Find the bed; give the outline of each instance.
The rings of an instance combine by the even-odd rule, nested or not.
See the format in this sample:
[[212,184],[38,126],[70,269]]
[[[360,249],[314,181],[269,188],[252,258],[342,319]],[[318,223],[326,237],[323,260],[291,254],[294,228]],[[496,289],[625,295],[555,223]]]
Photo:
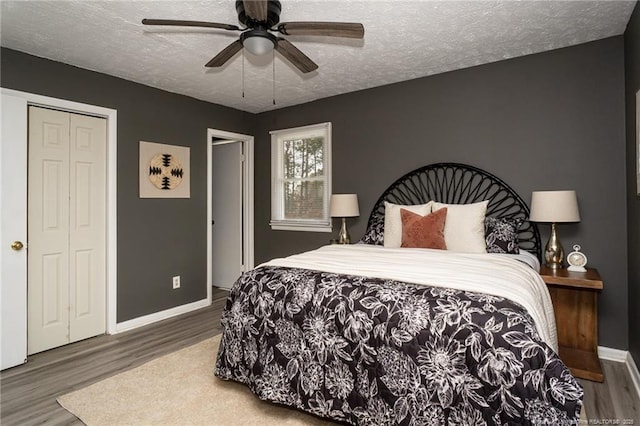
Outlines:
[[[359,244],[326,246],[319,249],[271,261],[243,274],[231,290],[222,318],[223,334],[215,368],[216,377],[246,384],[260,399],[293,407],[336,422],[358,425],[487,424],[579,424],[583,390],[557,355],[557,340],[551,300],[539,275],[540,237],[535,224],[528,222],[528,206],[505,182],[485,171],[464,164],[438,163],[419,168],[399,178],[382,194],[372,209],[365,234]],[[424,226],[436,229],[427,246],[412,246],[410,230],[424,236]],[[466,220],[471,217],[476,234],[480,209],[482,213],[482,248],[476,235],[469,237]],[[401,214],[403,234],[398,240],[397,215]]]

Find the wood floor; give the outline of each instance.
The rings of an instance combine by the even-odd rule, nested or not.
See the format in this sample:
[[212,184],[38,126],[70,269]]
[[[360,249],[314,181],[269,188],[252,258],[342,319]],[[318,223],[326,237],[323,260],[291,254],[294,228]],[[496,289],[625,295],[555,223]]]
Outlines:
[[56,397],[82,388],[118,373],[138,366],[158,357],[196,343],[221,333],[220,318],[227,295],[226,291],[214,289],[211,306],[120,334],[100,336],[30,356],[26,364],[2,371],[0,375],[0,422],[1,426],[53,425],[83,425],[73,415],[57,404]]
[[[152,359],[204,340],[221,332],[219,319],[224,305],[227,293],[221,290],[214,290],[212,306],[114,336],[101,336],[31,356],[26,364],[0,372],[1,425],[5,426],[14,425],[82,425],[76,418],[57,404],[55,397],[84,387],[120,372],[136,367]],[[631,424],[640,425],[640,401],[636,393],[625,365],[621,363],[603,361],[605,380],[603,384],[580,380],[585,392],[585,404],[588,408],[589,424]]]

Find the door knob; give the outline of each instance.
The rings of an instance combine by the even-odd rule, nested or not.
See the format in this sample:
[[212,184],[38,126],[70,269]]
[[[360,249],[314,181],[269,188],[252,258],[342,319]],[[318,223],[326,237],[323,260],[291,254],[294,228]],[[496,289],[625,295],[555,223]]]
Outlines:
[[11,244],[11,248],[16,251],[17,251],[21,250],[24,246],[22,242],[20,241],[15,241]]

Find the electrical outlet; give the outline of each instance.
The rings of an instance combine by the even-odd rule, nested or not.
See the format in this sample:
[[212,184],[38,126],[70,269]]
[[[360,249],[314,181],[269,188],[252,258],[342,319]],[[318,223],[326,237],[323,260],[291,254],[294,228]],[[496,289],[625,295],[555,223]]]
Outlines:
[[180,288],[180,276],[174,276],[173,279],[173,289],[177,289]]

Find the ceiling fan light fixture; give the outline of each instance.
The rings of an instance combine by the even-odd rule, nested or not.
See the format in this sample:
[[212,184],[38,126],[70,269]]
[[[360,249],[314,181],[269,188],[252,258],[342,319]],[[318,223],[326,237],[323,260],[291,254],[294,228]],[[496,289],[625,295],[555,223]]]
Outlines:
[[240,37],[216,54],[204,67],[211,68],[221,67],[231,59],[244,48],[253,55],[260,56],[271,54],[276,50],[280,53],[282,57],[303,73],[308,73],[317,69],[318,65],[285,38],[278,35],[338,37],[357,38],[362,39],[364,35],[364,27],[361,23],[307,21],[280,23],[281,4],[279,0],[236,0],[235,4],[239,20],[246,28],[241,28],[235,25],[212,22],[169,19],[142,19],[142,25],[153,25],[195,27],[211,28],[232,31],[240,31]]
[[253,31],[248,31],[241,34],[241,40],[244,48],[245,48],[251,53],[255,55],[264,55],[272,52],[275,47],[276,47],[277,41],[276,37],[264,30],[251,30]]

